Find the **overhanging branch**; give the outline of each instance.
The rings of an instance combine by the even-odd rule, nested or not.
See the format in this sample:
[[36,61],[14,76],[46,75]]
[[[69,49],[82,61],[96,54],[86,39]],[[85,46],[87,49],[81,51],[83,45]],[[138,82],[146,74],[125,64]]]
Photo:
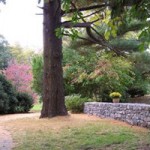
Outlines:
[[93,23],[98,21],[100,19],[97,19],[91,22],[86,22],[78,23],[74,23],[70,21],[63,22],[62,21],[61,26],[65,28],[80,27],[85,28],[90,27]]
[[[108,40],[105,40],[105,38],[93,28],[91,27],[87,27],[86,29],[87,33],[91,39],[95,41],[95,43],[96,43],[108,48],[113,51],[119,56],[124,56],[125,58],[125,54],[121,51],[120,50],[115,48],[110,44],[106,41]],[[95,36],[91,30],[91,29],[95,31],[93,32],[96,32],[98,36],[98,37]]]
[[91,23],[77,23],[75,24],[71,22],[64,22],[60,25],[65,28],[70,28],[74,27],[74,28],[78,27],[87,28],[85,27],[90,27],[91,25]]
[[103,4],[99,4],[101,5],[96,5],[87,7],[77,8],[79,9],[74,9],[74,8],[67,11],[67,12],[62,10],[61,14],[64,15],[65,14],[72,13],[78,10],[79,11],[85,11],[95,9],[102,8],[110,5]]
[[[77,38],[91,43],[94,44],[98,44],[101,49],[105,48],[102,46],[104,45],[101,45],[97,42],[90,38],[88,38],[82,37],[78,35]],[[70,37],[70,34],[66,34],[66,33],[62,35]]]

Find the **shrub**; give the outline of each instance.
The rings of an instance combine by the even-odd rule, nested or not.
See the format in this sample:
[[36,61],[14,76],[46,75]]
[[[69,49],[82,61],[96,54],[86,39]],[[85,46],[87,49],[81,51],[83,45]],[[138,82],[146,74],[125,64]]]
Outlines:
[[19,112],[24,113],[29,111],[33,106],[33,98],[29,95],[26,93],[19,93],[21,92],[17,93],[17,97],[18,101],[16,108],[16,111]]
[[1,73],[0,75],[0,114],[10,113],[14,113],[15,111],[15,107],[17,103],[16,92],[11,83],[8,81],[6,79]]
[[26,93],[17,93],[15,89],[11,83],[6,79],[4,75],[0,74],[0,114],[16,113],[23,112],[27,112],[32,108],[33,104],[33,98],[29,95]]
[[144,96],[144,95],[146,92],[147,91],[143,91],[145,90],[140,87],[132,87],[128,89],[127,92],[131,97],[132,98],[136,97],[137,95],[137,97]]
[[65,98],[65,102],[67,109],[73,113],[79,113],[83,112],[84,104],[84,103],[89,101],[88,98],[81,98],[81,96],[79,95],[72,95],[70,96],[66,96]]

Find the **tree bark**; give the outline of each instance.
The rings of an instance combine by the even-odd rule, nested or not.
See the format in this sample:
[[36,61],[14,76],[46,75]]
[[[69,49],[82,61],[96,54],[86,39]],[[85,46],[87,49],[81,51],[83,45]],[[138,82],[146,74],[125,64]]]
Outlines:
[[44,13],[43,32],[44,52],[43,56],[44,58],[44,69],[43,90],[43,105],[40,118],[59,116],[60,115],[67,115],[67,111],[64,102],[64,91],[63,80],[62,59],[62,39],[57,37],[56,36],[55,31],[59,26],[60,28],[61,20],[61,0],[50,0],[44,2],[44,6],[43,9]]

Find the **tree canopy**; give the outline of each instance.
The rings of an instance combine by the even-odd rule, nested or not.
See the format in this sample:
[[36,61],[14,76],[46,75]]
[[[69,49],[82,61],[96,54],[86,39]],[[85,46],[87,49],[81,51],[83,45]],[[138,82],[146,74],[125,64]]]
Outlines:
[[[143,49],[148,46],[150,41],[149,36],[149,31],[150,27],[148,19],[150,16],[150,4],[148,0],[140,0],[132,1],[124,0],[120,1],[116,0],[106,1],[108,0],[102,1],[93,1],[93,0],[80,2],[77,0],[63,0],[62,3],[62,16],[64,21],[61,23],[62,27],[61,29],[57,29],[58,35],[62,34],[63,35],[69,36],[73,39],[78,38],[90,41],[90,42],[98,44],[106,49],[108,49],[114,51],[118,54],[121,54],[121,48],[116,48],[113,44],[108,42],[108,40],[112,37],[120,36],[120,34],[122,35],[128,31],[137,30],[142,30],[141,34],[139,34],[139,38],[138,39],[143,41],[140,48]],[[84,31],[79,29],[79,28],[83,28],[85,29],[88,36],[88,38],[81,36],[84,34],[79,34],[79,31],[83,32]],[[136,21],[136,23],[132,24],[132,20]],[[102,29],[102,32],[100,32],[100,29]],[[141,12],[140,14],[139,16],[139,12]]]

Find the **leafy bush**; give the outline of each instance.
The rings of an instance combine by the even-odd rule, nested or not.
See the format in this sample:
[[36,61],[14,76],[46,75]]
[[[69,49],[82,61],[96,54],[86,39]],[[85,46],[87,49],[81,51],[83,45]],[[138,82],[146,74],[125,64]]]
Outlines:
[[79,95],[72,95],[70,96],[66,96],[65,98],[65,102],[67,109],[73,113],[79,113],[83,112],[84,104],[84,103],[89,101],[88,98],[81,98],[81,96]]
[[16,96],[16,92],[11,83],[8,81],[6,79],[1,73],[0,76],[0,114],[10,113],[14,113],[16,111],[15,108],[16,105],[18,100],[17,100]]
[[33,98],[29,95],[26,93],[19,93],[21,92],[17,93],[17,97],[18,101],[16,108],[17,113],[18,112],[22,112],[21,113],[23,112],[24,113],[29,111],[33,106]]
[[128,89],[127,92],[131,97],[132,98],[137,97],[144,96],[145,92],[140,86],[140,88],[138,87],[132,87]]
[[0,74],[0,114],[16,113],[23,112],[27,112],[32,108],[33,104],[33,98],[29,95],[26,93],[17,93],[15,89],[12,84],[8,81],[7,80],[4,75]]
[[[94,53],[90,51],[88,52],[83,57],[79,52],[78,54],[77,59],[73,58],[76,55],[72,54],[72,59],[68,58],[68,62],[66,59],[66,64],[64,68],[64,76],[65,86],[66,90],[69,90],[66,92],[69,96],[71,93],[81,94],[82,97],[88,97],[92,98],[97,101],[111,101],[109,94],[113,91],[117,91],[125,95],[125,90],[133,84],[134,79],[131,62],[126,59],[126,58],[114,56],[115,55],[102,52],[104,53],[96,53],[92,54]],[[71,53],[69,50],[68,53],[70,52]]]

